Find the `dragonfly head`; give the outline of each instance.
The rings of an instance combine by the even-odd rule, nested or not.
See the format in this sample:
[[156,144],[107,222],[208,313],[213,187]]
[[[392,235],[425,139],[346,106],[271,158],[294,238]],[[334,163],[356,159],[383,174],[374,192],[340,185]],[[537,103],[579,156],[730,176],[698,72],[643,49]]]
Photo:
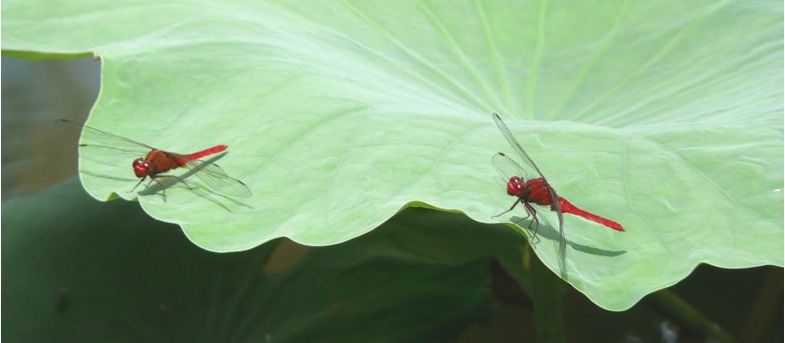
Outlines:
[[509,180],[507,184],[507,191],[508,195],[512,196],[523,197],[526,195],[526,183],[521,178],[517,176],[512,176]]
[[144,159],[142,158],[138,158],[134,160],[132,165],[134,170],[135,175],[139,178],[142,178],[149,175],[149,171],[150,167],[148,162]]

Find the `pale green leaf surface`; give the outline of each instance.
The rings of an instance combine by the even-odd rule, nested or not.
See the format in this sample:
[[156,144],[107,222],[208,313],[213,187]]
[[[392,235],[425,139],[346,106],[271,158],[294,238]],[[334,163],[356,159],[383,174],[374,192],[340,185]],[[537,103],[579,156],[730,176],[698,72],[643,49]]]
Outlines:
[[[493,223],[492,217],[512,204],[489,161],[495,151],[512,152],[491,121],[490,112],[499,112],[561,195],[580,207],[622,223],[628,231],[620,234],[568,214],[566,220],[568,281],[604,308],[625,309],[649,292],[676,283],[701,262],[734,269],[765,264],[783,265],[783,171],[782,13],[780,2],[655,2],[614,1],[595,3],[507,2],[242,2],[106,2],[72,1],[57,4],[29,1],[3,1],[3,50],[68,55],[94,51],[103,62],[102,91],[89,124],[170,151],[189,152],[225,143],[231,151],[218,162],[229,174],[244,181],[255,194],[249,199],[220,197],[202,190],[168,187],[166,204],[158,193],[127,193],[135,181],[127,157],[100,162],[82,159],[82,183],[94,197],[106,199],[114,192],[127,199],[139,196],[143,208],[155,218],[180,224],[190,239],[203,248],[216,251],[245,250],[282,235],[308,245],[336,244],[370,231],[410,203],[463,212],[479,222]],[[554,229],[541,226],[537,255],[553,270],[558,270]]]

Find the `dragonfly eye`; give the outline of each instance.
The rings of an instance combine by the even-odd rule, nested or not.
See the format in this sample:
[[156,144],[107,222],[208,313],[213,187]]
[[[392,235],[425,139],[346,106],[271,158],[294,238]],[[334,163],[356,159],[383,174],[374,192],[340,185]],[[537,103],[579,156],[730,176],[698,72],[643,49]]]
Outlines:
[[509,179],[507,186],[507,191],[508,195],[515,196],[519,197],[524,195],[525,191],[525,183],[519,176],[514,176]]
[[135,175],[139,178],[140,178],[144,177],[148,175],[149,164],[142,158],[138,158],[133,161],[132,165],[134,170]]

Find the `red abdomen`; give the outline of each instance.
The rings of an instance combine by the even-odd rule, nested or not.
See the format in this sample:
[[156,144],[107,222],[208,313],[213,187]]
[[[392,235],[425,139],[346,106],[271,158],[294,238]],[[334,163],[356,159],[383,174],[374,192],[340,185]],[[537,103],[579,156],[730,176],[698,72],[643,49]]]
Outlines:
[[175,168],[180,167],[186,164],[187,162],[205,157],[214,154],[221,152],[227,149],[229,147],[225,145],[218,145],[213,147],[197,152],[185,155],[176,154],[172,153],[166,153],[170,156],[175,160],[177,165]]
[[221,152],[227,149],[229,147],[226,145],[218,145],[201,151],[186,155],[186,157],[190,160],[198,159],[217,153]]
[[572,204],[564,198],[559,197],[559,203],[563,213],[570,213],[598,223],[606,226],[612,229],[619,231],[624,232],[625,230],[622,225],[614,221],[596,215],[585,211],[579,208]]

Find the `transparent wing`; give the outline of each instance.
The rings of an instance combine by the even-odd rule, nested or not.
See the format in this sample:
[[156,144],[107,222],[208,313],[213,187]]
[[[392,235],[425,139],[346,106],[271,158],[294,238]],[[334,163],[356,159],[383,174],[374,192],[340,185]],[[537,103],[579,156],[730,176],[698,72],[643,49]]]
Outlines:
[[557,195],[553,188],[548,185],[548,189],[553,200],[552,205],[552,210],[556,212],[558,220],[559,230],[559,245],[558,249],[561,274],[562,278],[566,280],[567,276],[566,271],[566,236],[565,238],[563,223],[564,223],[563,216],[563,212],[561,208],[561,204],[559,200],[559,196]]
[[500,130],[503,135],[510,145],[527,164],[538,173],[540,178],[546,179],[542,173],[533,161],[514,137],[509,129],[499,116],[495,113],[493,113],[493,117],[497,126]]
[[83,143],[79,145],[80,149],[92,151],[110,157],[116,157],[120,155],[132,157],[143,157],[155,148],[148,145],[126,138],[119,136],[75,122],[63,119],[56,120],[56,125],[65,131],[82,138]]
[[[559,200],[559,196],[550,185],[545,177],[530,157],[515,138],[507,126],[497,114],[493,113],[492,115],[497,126],[510,145],[518,154],[523,160],[527,164],[539,175],[547,186],[551,199],[551,209],[556,212],[559,223],[559,233],[560,237],[558,250],[559,256],[559,261],[563,277],[566,277],[566,267],[565,263],[566,257],[566,242],[563,225],[563,214]],[[525,173],[525,169],[518,164],[503,153],[497,153],[493,159],[493,163],[497,170],[500,174],[512,171],[515,172],[516,166],[519,170],[518,173]],[[531,176],[525,176],[525,180],[531,179]],[[523,178],[523,175],[517,175]]]
[[535,176],[528,172],[519,164],[512,159],[504,153],[498,152],[492,158],[492,163],[494,167],[504,182],[508,182],[511,177],[516,176],[520,177],[525,180],[533,179]]
[[214,191],[231,196],[247,198],[252,196],[250,189],[241,181],[231,177],[221,168],[214,163],[202,160],[191,160],[186,163],[187,167],[195,170],[195,175]]

